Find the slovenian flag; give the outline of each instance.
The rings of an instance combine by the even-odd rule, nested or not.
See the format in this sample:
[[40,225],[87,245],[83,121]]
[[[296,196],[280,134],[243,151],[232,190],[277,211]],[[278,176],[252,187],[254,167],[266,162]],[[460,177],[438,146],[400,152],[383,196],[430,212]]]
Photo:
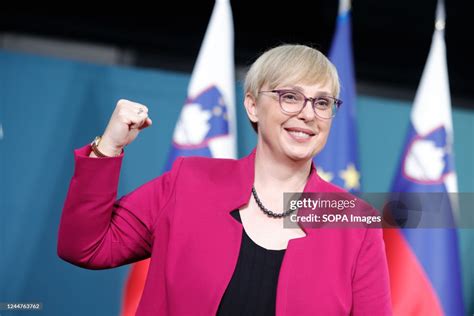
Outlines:
[[[393,183],[392,192],[426,192],[420,195],[421,212],[437,212],[438,223],[430,222],[430,228],[420,221],[417,228],[385,229],[384,233],[390,274],[393,310],[394,315],[464,315],[464,309],[462,293],[461,271],[457,232],[454,225],[456,217],[455,209],[448,193],[457,192],[457,184],[453,154],[453,131],[444,34],[444,8],[439,4],[437,13],[436,26],[428,58],[415,99],[411,115],[411,121],[398,171]],[[432,201],[439,201],[443,194],[449,203],[435,205]]]
[[[169,169],[177,156],[204,156],[220,158],[236,158],[237,154],[236,143],[235,82],[234,72],[233,41],[234,40],[232,14],[229,0],[216,0],[214,8],[208,26],[192,75],[188,88],[188,95],[175,128],[171,148],[165,169]],[[134,264],[129,275],[125,289],[122,311],[122,316],[130,316],[134,315],[141,297],[148,269],[149,259]]]
[[335,33],[329,55],[329,58],[335,66],[339,74],[341,85],[340,99],[344,101],[332,123],[331,131],[324,149],[315,158],[315,162],[319,175],[327,181],[329,181],[352,192],[356,192],[360,190],[360,176],[358,164],[356,113],[356,100],[355,81],[353,61],[351,29],[350,0],[341,0]]

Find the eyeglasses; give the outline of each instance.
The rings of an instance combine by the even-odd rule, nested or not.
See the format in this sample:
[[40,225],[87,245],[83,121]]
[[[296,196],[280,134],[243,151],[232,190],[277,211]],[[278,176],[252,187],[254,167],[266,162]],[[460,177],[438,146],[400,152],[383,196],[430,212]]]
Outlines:
[[317,116],[323,119],[330,119],[336,116],[337,111],[342,103],[342,101],[336,98],[329,96],[324,96],[312,98],[309,98],[300,92],[296,90],[273,90],[269,91],[259,91],[259,93],[274,93],[278,94],[279,98],[279,103],[282,111],[288,114],[299,114],[303,109],[309,100],[314,111]]

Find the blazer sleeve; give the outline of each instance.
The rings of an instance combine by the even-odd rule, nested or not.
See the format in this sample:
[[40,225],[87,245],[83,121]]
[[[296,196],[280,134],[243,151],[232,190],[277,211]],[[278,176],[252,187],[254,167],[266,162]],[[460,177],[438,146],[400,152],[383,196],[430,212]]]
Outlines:
[[370,315],[392,315],[392,311],[389,278],[387,262],[385,250],[385,245],[383,240],[382,229],[376,228],[368,228],[356,262],[356,266],[353,278],[353,303],[351,315],[355,316]]
[[137,261],[150,257],[153,243],[153,228],[158,217],[162,215],[162,210],[173,194],[175,181],[183,158],[178,158],[170,171],[146,183],[130,193],[116,201],[119,177],[123,156],[104,158],[93,158],[89,156],[91,150],[89,145],[74,151],[75,161],[74,173],[72,177],[63,209],[59,228],[57,250],[58,256],[64,260],[81,267],[91,269],[102,269],[111,268]]

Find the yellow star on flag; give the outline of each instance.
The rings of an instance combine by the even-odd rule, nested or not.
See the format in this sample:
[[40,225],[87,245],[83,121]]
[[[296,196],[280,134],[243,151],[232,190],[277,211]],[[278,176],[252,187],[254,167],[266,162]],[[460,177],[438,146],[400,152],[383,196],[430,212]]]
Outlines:
[[360,174],[355,167],[354,164],[350,163],[345,170],[343,170],[339,172],[339,176],[344,180],[344,185],[345,189],[349,190],[356,189],[360,188]]
[[331,182],[334,177],[333,173],[329,172],[325,172],[320,166],[317,170],[318,175],[324,180],[328,182]]

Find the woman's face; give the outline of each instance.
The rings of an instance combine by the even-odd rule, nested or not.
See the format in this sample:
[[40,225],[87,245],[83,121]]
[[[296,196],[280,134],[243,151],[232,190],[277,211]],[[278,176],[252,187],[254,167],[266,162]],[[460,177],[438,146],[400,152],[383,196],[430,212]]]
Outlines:
[[[321,151],[325,144],[330,130],[332,119],[324,119],[317,117],[309,101],[299,114],[289,114],[282,112],[279,103],[279,98],[277,93],[260,93],[257,97],[247,94],[244,102],[250,119],[254,122],[258,122],[258,141],[275,155],[288,158],[294,161],[308,160],[312,158]],[[284,89],[296,90],[302,93],[307,97],[315,97],[325,95],[332,95],[332,90],[330,84],[322,85],[318,84],[308,85],[297,83],[299,84],[280,85],[273,90]],[[259,91],[266,91],[270,90],[265,84]]]

